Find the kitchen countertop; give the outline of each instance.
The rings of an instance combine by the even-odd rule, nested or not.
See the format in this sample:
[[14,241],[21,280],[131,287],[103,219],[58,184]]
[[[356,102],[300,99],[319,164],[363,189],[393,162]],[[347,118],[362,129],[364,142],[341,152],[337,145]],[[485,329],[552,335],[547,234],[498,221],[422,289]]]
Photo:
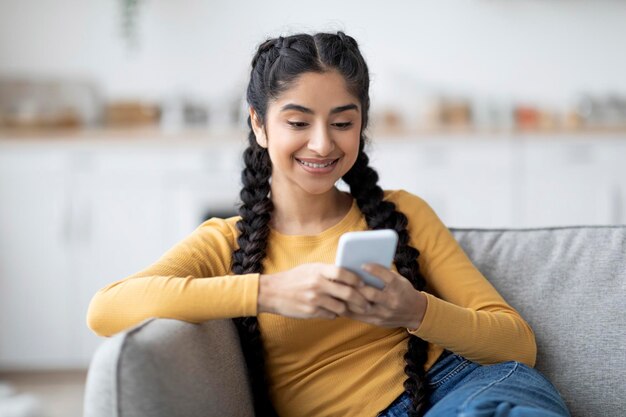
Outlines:
[[[0,143],[7,144],[25,144],[29,143],[36,144],[48,143],[53,144],[89,143],[116,144],[125,144],[131,142],[135,144],[167,144],[194,143],[203,144],[228,140],[232,143],[246,144],[248,131],[234,128],[212,129],[189,129],[173,132],[166,132],[157,127],[148,128],[126,128],[62,129],[49,130],[41,129],[18,129],[0,128]],[[411,140],[447,138],[456,139],[492,139],[496,140],[517,139],[543,139],[547,137],[568,137],[579,138],[587,136],[622,139],[626,138],[626,127],[612,128],[559,129],[541,130],[503,130],[499,129],[481,130],[459,127],[412,130],[369,130],[366,135],[373,140]]]

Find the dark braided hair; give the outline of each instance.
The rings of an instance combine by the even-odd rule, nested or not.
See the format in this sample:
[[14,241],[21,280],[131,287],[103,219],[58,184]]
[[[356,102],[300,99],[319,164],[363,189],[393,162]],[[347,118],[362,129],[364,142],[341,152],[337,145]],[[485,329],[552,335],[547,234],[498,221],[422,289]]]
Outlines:
[[[399,273],[410,281],[416,290],[423,290],[426,282],[420,273],[417,260],[419,251],[409,245],[408,222],[407,217],[397,210],[394,203],[383,200],[383,191],[378,184],[378,173],[368,165],[369,160],[364,150],[366,138],[363,132],[367,126],[369,106],[369,77],[368,68],[355,40],[341,31],[336,34],[320,33],[314,35],[300,34],[269,39],[260,45],[252,61],[251,77],[247,89],[247,102],[264,122],[269,100],[278,98],[281,93],[290,87],[299,76],[306,72],[322,73],[333,70],[342,74],[351,94],[360,99],[362,119],[358,157],[354,165],[342,178],[349,187],[370,229],[394,228],[400,235],[394,261]],[[269,232],[269,224],[274,206],[269,196],[272,166],[268,151],[257,143],[249,116],[247,121],[250,131],[248,136],[249,146],[244,152],[245,167],[242,173],[243,188],[240,193],[241,203],[239,210],[240,219],[237,224],[239,249],[234,251],[232,269],[235,274],[262,273]],[[249,372],[254,399],[255,414],[261,416],[277,415],[269,398],[262,341],[257,319],[253,316],[233,319],[237,327]],[[404,370],[407,376],[404,387],[412,399],[412,416],[421,416],[427,407],[428,395],[424,367],[427,357],[427,342],[410,334],[407,352],[404,356],[406,364]]]

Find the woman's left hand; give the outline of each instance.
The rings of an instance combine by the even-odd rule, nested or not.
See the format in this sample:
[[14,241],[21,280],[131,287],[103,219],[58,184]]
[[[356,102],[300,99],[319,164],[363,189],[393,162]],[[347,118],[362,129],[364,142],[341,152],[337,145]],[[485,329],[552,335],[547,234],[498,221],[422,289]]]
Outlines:
[[356,288],[370,303],[368,311],[364,313],[357,313],[348,309],[342,316],[379,326],[392,328],[397,327],[403,327],[411,329],[418,329],[423,319],[427,305],[427,297],[419,291],[415,290],[409,280],[396,272],[377,264],[365,264],[363,269],[382,280],[386,286],[381,290],[366,284]]

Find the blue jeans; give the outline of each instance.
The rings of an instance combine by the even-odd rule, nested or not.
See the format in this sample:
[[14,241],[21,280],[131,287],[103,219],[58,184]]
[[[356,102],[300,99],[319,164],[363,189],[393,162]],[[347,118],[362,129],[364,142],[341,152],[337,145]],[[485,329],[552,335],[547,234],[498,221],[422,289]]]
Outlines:
[[[430,400],[425,417],[546,417],[557,417],[570,416],[566,406],[555,387],[540,373],[533,368],[516,361],[511,361],[485,366],[472,362],[457,354],[445,350],[427,373]],[[376,417],[407,417],[411,402],[408,394],[404,392],[385,409],[379,413]]]

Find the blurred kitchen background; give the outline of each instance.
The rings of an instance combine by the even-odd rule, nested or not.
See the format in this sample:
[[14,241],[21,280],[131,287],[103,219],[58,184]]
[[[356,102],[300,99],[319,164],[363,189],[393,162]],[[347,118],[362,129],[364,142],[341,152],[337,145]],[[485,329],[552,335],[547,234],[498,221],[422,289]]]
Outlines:
[[371,72],[370,156],[385,189],[404,188],[425,198],[449,227],[527,227],[626,224],[626,1],[462,0],[365,2],[357,0],[302,2],[275,0],[259,2],[183,0],[0,0],[0,416],[81,416],[84,382],[90,358],[102,340],[90,332],[84,321],[90,297],[100,288],[147,266],[208,217],[235,215],[239,189],[240,153],[247,139],[245,92],[250,62],[257,46],[268,37],[304,32],[343,30],[358,40]]

